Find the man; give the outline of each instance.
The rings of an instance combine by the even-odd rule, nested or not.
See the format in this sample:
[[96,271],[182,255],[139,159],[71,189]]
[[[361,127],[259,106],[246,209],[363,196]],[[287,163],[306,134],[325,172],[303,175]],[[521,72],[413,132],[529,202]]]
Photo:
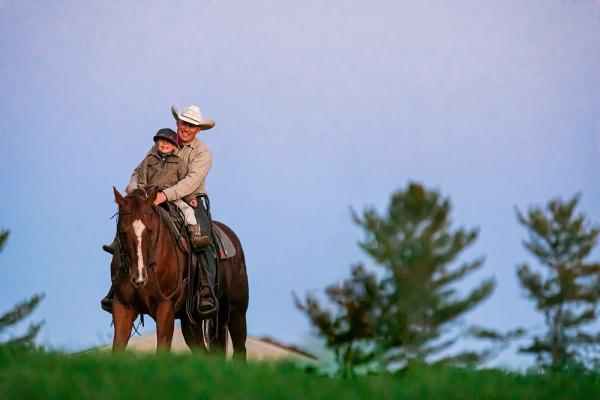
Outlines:
[[[191,194],[197,200],[192,204],[202,233],[211,238],[212,227],[210,223],[210,216],[209,201],[205,187],[205,180],[212,165],[212,153],[206,145],[195,136],[201,131],[213,128],[216,123],[212,120],[203,118],[199,108],[194,105],[190,105],[180,114],[175,106],[170,107],[177,124],[177,140],[180,147],[176,152],[177,156],[188,163],[188,175],[174,185],[159,192],[153,205],[158,205],[168,200],[173,201]],[[213,286],[216,280],[216,262],[214,245],[210,245],[204,249],[201,255],[203,260],[200,276],[201,283],[199,309],[202,314],[209,315],[216,311],[216,306]],[[135,168],[126,192],[138,186],[139,175],[141,168],[141,164]],[[102,308],[111,313],[113,292],[112,287],[110,292],[101,302]],[[114,253],[114,241],[112,245],[102,247],[109,253]]]

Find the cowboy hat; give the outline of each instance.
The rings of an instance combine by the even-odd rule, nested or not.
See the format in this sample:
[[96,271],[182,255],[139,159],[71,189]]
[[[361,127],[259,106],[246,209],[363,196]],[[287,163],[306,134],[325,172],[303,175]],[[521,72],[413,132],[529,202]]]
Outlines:
[[181,113],[178,112],[177,108],[174,104],[171,109],[173,115],[176,120],[181,120],[193,125],[198,126],[202,128],[202,130],[206,130],[210,129],[215,126],[215,121],[208,119],[203,119],[199,107],[194,105],[189,106]]

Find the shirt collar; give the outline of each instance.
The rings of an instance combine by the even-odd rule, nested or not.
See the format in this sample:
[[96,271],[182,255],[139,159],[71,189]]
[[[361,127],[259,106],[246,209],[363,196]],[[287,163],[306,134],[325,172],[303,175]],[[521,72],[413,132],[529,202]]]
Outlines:
[[182,142],[181,147],[191,146],[194,150],[195,149],[200,146],[200,142],[197,137],[194,137],[194,138],[191,142],[183,144]]

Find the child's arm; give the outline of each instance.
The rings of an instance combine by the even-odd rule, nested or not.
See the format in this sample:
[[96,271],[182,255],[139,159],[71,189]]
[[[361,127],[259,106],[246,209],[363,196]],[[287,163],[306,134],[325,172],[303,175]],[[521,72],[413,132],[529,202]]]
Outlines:
[[130,181],[125,190],[126,193],[129,194],[134,190],[139,188],[144,190],[147,186],[147,175],[146,173],[147,169],[145,164],[147,164],[146,160],[151,153],[153,148],[151,148],[147,153],[143,160],[142,160],[134,170],[130,179]]

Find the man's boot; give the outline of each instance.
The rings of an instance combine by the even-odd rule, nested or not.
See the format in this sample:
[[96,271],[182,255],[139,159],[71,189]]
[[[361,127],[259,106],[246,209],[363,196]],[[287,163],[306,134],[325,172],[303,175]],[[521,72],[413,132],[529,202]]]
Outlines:
[[112,314],[112,307],[114,295],[114,289],[112,285],[111,286],[109,290],[109,291],[105,297],[101,300],[101,308],[111,314]]
[[204,286],[200,289],[199,296],[199,305],[198,310],[203,317],[209,318],[216,310],[215,300],[212,294],[211,290],[208,286]]
[[190,234],[191,242],[193,247],[196,251],[205,248],[209,245],[210,241],[208,236],[202,236],[199,229],[199,225],[188,225],[188,230]]
[[115,238],[111,244],[107,245],[103,245],[102,248],[103,250],[112,255],[114,255],[115,251],[116,243],[116,236]]

